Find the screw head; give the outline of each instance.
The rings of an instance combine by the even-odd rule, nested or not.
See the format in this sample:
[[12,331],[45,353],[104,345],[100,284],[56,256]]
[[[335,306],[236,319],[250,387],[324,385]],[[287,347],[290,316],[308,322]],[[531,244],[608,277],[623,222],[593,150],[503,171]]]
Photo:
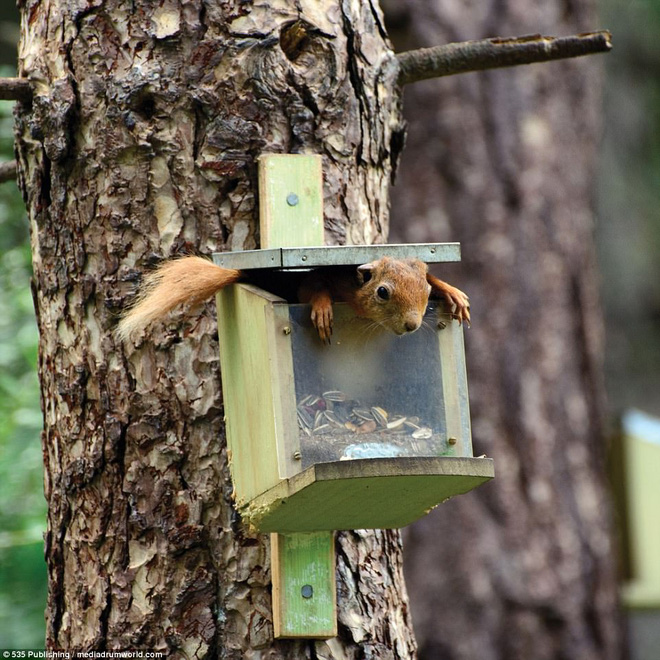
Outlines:
[[300,451],[296,451],[294,452],[293,453],[293,458],[296,460],[301,460],[302,456]]
[[303,598],[307,599],[312,598],[313,594],[313,588],[312,586],[307,584],[308,585],[303,585],[301,589],[301,594]]
[[458,441],[457,438],[453,437],[449,437],[448,440],[448,444],[451,445],[456,445]]
[[284,326],[282,330],[285,335],[290,335],[292,331],[290,326]]
[[288,205],[291,206],[295,206],[298,204],[299,200],[298,196],[295,193],[291,193],[287,196],[286,200]]

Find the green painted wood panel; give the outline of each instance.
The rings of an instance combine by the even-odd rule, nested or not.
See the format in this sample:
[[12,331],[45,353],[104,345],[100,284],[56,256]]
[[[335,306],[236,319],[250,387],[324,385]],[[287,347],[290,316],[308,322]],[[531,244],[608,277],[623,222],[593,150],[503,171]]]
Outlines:
[[317,464],[292,478],[282,482],[250,503],[241,513],[264,531],[302,531],[373,528],[400,528],[425,515],[433,508],[453,496],[465,493],[493,478],[494,468],[492,458],[425,457],[421,458],[389,458],[331,462]]
[[273,615],[275,636],[291,638],[328,638],[337,635],[334,534],[325,532],[298,534],[271,534],[273,594]]
[[456,439],[454,447],[457,456],[473,456],[470,418],[463,331],[463,326],[456,321],[443,316],[442,320],[447,324],[444,329],[438,330],[437,334],[442,366],[442,378],[447,434],[448,438],[452,437]]
[[274,388],[278,382],[271,363],[268,337],[270,329],[266,322],[265,307],[282,300],[250,285],[237,284],[218,292],[217,299],[220,355],[230,467],[238,504],[251,499],[279,482],[280,478],[276,448],[276,416],[274,412]]
[[292,348],[292,337],[290,328],[289,305],[271,304],[264,308],[268,330],[270,362],[271,366],[274,422],[277,442],[272,445],[277,454],[280,477],[285,478],[291,477],[301,471],[301,461],[295,457],[300,455],[300,441],[298,429]]
[[[660,437],[651,417],[635,413],[635,417],[629,412],[624,418],[624,433],[623,442],[625,478],[628,502],[628,519],[630,530],[630,545],[633,574],[633,580],[626,584],[623,592],[625,605],[635,608],[660,608],[660,518],[658,514],[658,502],[660,502],[660,482],[658,475],[660,468]],[[625,423],[632,418],[639,423],[633,424]]]
[[259,196],[261,248],[319,246],[324,244],[322,166],[322,157],[318,155],[290,155],[272,154],[259,157]]

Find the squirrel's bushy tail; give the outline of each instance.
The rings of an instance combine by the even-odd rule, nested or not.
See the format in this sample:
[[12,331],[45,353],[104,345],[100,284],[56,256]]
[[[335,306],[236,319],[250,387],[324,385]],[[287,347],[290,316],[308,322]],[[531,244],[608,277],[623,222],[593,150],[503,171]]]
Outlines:
[[154,321],[162,317],[180,304],[184,303],[194,305],[204,302],[225,286],[235,282],[242,276],[241,271],[217,266],[207,259],[195,256],[189,256],[166,261],[145,277],[142,287],[134,303],[126,312],[117,327],[116,334],[122,340],[128,339],[134,332],[144,329]]

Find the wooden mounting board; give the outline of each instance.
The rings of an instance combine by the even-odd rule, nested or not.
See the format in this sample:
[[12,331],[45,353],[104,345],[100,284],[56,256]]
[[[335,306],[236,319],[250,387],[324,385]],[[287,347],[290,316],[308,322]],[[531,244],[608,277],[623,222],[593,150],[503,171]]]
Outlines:
[[334,534],[326,532],[315,533],[271,534],[274,633],[277,638],[317,638],[326,639],[337,635]]
[[321,155],[283,154],[271,154],[260,157],[258,174],[261,248],[265,249],[298,246],[322,245],[324,241],[322,159]]
[[[273,615],[274,633],[277,638],[331,638],[337,634],[334,532],[326,531],[314,534],[271,534],[271,563],[273,586]],[[258,258],[269,252],[281,252],[283,247],[323,245],[324,238],[322,157],[318,155],[264,155],[259,160],[259,195],[261,250],[254,251]],[[286,471],[287,457],[279,457],[280,468]],[[272,347],[281,352],[284,348],[275,346],[278,340],[271,340]],[[301,593],[302,588],[311,589],[311,595]],[[297,421],[293,418],[289,421],[295,426]],[[271,443],[275,438],[266,438]]]

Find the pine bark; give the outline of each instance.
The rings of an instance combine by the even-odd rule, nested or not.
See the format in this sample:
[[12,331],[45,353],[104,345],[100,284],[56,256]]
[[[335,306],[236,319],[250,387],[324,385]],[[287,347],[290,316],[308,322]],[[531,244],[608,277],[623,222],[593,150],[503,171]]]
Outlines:
[[34,261],[34,295],[40,333],[40,372],[44,418],[45,491],[49,506],[46,557],[48,567],[47,646],[69,650],[144,649],[164,651],[173,658],[413,658],[415,651],[401,571],[401,550],[398,532],[346,533],[337,538],[340,636],[328,642],[272,641],[268,538],[248,535],[233,509],[226,453],[213,306],[158,326],[150,339],[125,348],[112,339],[115,323],[146,267],[173,254],[258,248],[256,157],[263,153],[321,153],[324,158],[327,244],[384,242],[388,219],[387,189],[401,142],[400,98],[395,91],[396,68],[378,8],[371,2],[226,2],[134,0],[130,8],[118,0],[23,0],[19,74],[32,80],[34,95],[16,108],[19,179],[29,213]]
[[[441,275],[468,293],[472,307],[472,328],[465,333],[475,452],[495,458],[496,477],[492,483],[448,503],[412,527],[405,538],[406,575],[421,658],[432,660],[614,659],[621,656],[621,634],[610,508],[603,467],[606,450],[602,367],[603,333],[594,250],[592,197],[600,112],[601,62],[598,57],[468,75],[407,86],[404,105],[410,129],[398,179],[392,193],[392,241],[456,240],[462,242],[463,263],[443,269]],[[391,35],[398,51],[469,39],[536,33],[568,35],[599,27],[591,0],[535,3],[529,1],[472,3],[409,1],[387,4]]]

